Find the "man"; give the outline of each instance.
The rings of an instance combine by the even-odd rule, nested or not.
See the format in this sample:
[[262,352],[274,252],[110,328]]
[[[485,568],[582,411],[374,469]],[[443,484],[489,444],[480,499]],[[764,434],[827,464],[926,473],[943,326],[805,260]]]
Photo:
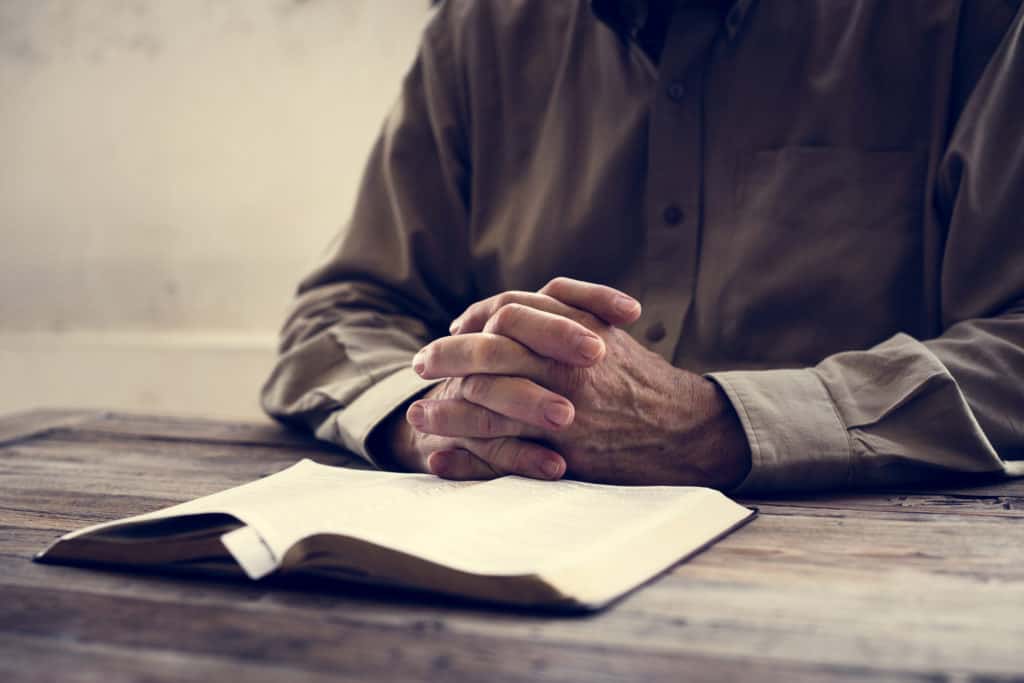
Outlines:
[[451,0],[440,6],[369,161],[353,217],[322,267],[305,280],[283,332],[280,359],[263,392],[265,409],[386,467],[429,472],[452,478],[484,478],[505,474],[637,484],[704,484],[746,493],[917,482],[938,471],[1013,473],[1024,450],[1024,14],[1006,0],[697,1]]

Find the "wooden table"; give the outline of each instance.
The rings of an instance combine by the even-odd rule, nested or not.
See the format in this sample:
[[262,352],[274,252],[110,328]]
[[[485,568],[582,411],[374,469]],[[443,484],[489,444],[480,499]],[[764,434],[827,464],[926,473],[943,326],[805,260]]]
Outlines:
[[936,491],[832,496],[759,502],[761,518],[604,612],[586,618],[517,612],[351,585],[239,581],[38,565],[29,558],[60,534],[85,525],[139,513],[247,482],[307,457],[329,464],[349,464],[351,457],[270,425],[51,410],[0,418],[0,681],[325,681],[329,680],[632,681],[663,680],[710,681],[965,681],[1024,680],[1024,481]]

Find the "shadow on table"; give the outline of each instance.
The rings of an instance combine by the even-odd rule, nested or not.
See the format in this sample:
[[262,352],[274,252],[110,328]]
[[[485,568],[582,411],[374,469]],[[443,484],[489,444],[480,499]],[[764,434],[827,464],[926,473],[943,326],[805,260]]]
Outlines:
[[467,598],[405,587],[369,583],[299,574],[289,575],[272,575],[256,581],[251,580],[240,570],[219,569],[215,571],[164,567],[144,567],[75,561],[71,572],[83,568],[110,576],[118,576],[142,582],[155,582],[159,588],[194,597],[214,593],[243,602],[270,599],[284,606],[331,608],[354,602],[369,606],[373,605],[408,608],[414,611],[429,609],[452,611],[512,614],[527,618],[550,619],[556,617],[578,619],[599,614],[626,597],[628,593],[598,611],[568,606],[527,607]]
[[891,481],[897,478],[907,483],[897,485],[880,483],[875,485],[822,492],[784,492],[760,495],[756,497],[737,497],[740,502],[813,502],[825,503],[831,500],[847,501],[853,498],[871,499],[886,496],[960,495],[981,498],[997,487],[1005,498],[1007,482],[1022,481],[1020,495],[1024,497],[1024,478],[1016,478],[997,473],[977,473],[955,472],[939,468],[925,469],[917,465],[913,469],[900,465],[894,465],[878,473],[880,479]]

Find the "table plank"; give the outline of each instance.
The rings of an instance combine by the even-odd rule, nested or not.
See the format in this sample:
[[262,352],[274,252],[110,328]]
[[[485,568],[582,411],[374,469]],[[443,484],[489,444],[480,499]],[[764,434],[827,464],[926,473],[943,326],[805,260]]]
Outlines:
[[815,510],[825,515],[830,510],[838,512],[852,510],[943,514],[955,514],[961,516],[972,516],[977,515],[1016,518],[1024,518],[1024,492],[1018,494],[1008,488],[998,495],[972,495],[958,491],[946,493],[934,492],[910,492],[848,495],[844,496],[825,496],[815,501],[787,501],[747,499],[742,502],[758,507],[761,511],[776,514],[785,514],[789,512]]
[[[366,680],[427,680],[441,675],[451,680],[669,680],[686,671],[688,680],[733,680],[739,676],[761,680],[859,680],[868,675],[874,680],[928,680],[930,675],[906,671],[889,671],[877,666],[847,666],[816,662],[775,661],[759,656],[720,656],[667,635],[687,635],[683,626],[652,640],[607,631],[600,623],[585,620],[502,614],[481,615],[472,611],[412,604],[398,613],[390,603],[376,613],[364,615],[359,602],[307,594],[305,607],[268,609],[263,600],[217,600],[219,592],[206,601],[192,600],[186,590],[174,600],[155,589],[142,596],[119,593],[113,606],[107,596],[86,590],[43,591],[17,586],[4,588],[6,611],[19,634],[99,644],[132,651],[158,649],[172,641],[177,653],[266,661],[303,670],[330,671],[364,676]],[[0,634],[9,629],[7,619],[0,619]]]
[[98,411],[67,409],[42,409],[6,415],[0,415],[0,446],[41,435],[53,430],[81,425],[87,422],[104,419],[105,414]]
[[[1019,673],[1021,629],[991,629],[992,624],[1013,624],[1024,593],[1024,585],[1002,583],[979,590],[973,577],[925,577],[911,573],[874,572],[858,570],[839,572],[802,567],[746,567],[709,552],[619,604],[609,612],[590,619],[545,618],[499,612],[423,598],[400,599],[401,610],[385,591],[367,591],[360,586],[304,586],[212,580],[192,581],[176,577],[140,575],[126,587],[124,575],[110,570],[85,571],[64,567],[44,567],[45,577],[18,557],[0,557],[3,592],[7,596],[10,586],[30,588],[35,594],[49,594],[54,586],[74,586],[73,604],[86,604],[80,594],[94,595],[99,602],[132,597],[148,604],[148,611],[165,615],[163,605],[193,604],[197,612],[231,613],[244,606],[239,620],[269,628],[286,614],[326,634],[339,635],[335,622],[374,632],[381,647],[430,630],[447,639],[452,632],[472,634],[498,643],[542,641],[557,648],[589,647],[614,653],[625,646],[633,653],[679,658],[716,656],[727,661],[756,659],[762,671],[773,670],[772,662],[792,669],[858,671],[864,661],[883,674],[888,666],[911,677],[963,668],[966,649],[976,669],[994,675]],[[827,604],[830,616],[812,623],[807,615],[819,613]],[[14,619],[17,629],[23,632],[23,619]],[[32,546],[32,533],[21,540]],[[824,602],[817,592],[830,596]]]
[[[329,465],[366,467],[355,455],[302,438],[290,447],[252,443],[238,443],[226,440],[213,443],[184,440],[137,438],[119,430],[97,430],[94,422],[72,430],[58,430],[47,435],[45,439],[19,443],[0,451],[0,474],[18,486],[32,488],[31,477],[52,480],[58,471],[66,471],[82,490],[111,493],[149,491],[162,501],[171,493],[180,492],[179,502],[234,486],[280,470],[304,457]],[[829,494],[818,498],[774,499],[769,500],[747,499],[743,502],[780,513],[797,508],[829,515],[838,510],[888,511],[898,513],[927,513],[1024,517],[1024,480],[1014,480],[997,487],[990,485],[979,486],[977,495],[970,486],[943,492],[919,491]],[[102,470],[97,465],[116,457],[117,464]],[[67,491],[63,484],[57,491]],[[89,463],[90,471],[82,470]]]
[[102,420],[96,420],[75,430],[77,434],[86,435],[90,433],[120,435],[142,439],[149,439],[203,443],[227,443],[287,447],[303,447],[314,443],[314,439],[308,435],[287,429],[268,418],[262,421],[227,421],[175,416],[159,416],[118,413],[107,413]]
[[241,680],[247,683],[278,683],[285,681],[300,683],[361,683],[361,676],[343,676],[338,672],[317,672],[279,665],[265,661],[256,663],[236,658],[187,654],[156,648],[147,649],[118,647],[95,642],[85,642],[62,639],[57,647],[51,636],[37,637],[6,633],[0,641],[0,680],[8,681],[50,683],[127,683],[140,681],[167,680],[185,683],[234,680]]
[[128,680],[155,670],[154,680],[201,680],[237,665],[240,671],[266,669],[297,681],[338,674],[361,680],[430,680],[676,680],[684,671],[688,680],[941,680],[976,677],[1011,680],[1024,669],[1024,627],[1017,616],[1024,601],[1024,526],[1019,520],[1024,489],[1016,482],[903,493],[853,494],[761,501],[762,518],[597,616],[583,619],[537,615],[353,585],[277,580],[263,583],[35,565],[27,559],[63,532],[94,522],[135,514],[233,486],[279,470],[305,456],[330,464],[357,463],[351,456],[302,438],[226,423],[114,415],[39,432],[0,449],[0,643],[19,642],[21,649],[0,647],[0,678],[29,679],[38,672],[17,653],[29,653],[69,680],[97,680],[90,671],[120,666]]

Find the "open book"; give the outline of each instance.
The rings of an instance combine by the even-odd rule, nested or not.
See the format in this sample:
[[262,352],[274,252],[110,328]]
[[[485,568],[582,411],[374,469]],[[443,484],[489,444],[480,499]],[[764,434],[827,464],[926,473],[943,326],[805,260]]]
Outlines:
[[741,525],[755,513],[716,491],[697,487],[623,487],[566,481],[546,482],[511,476],[488,481],[456,482],[425,475],[335,468],[304,460],[283,471],[248,484],[151,513],[90,527],[65,535],[35,559],[47,562],[96,563],[220,571],[240,568],[253,580],[275,572],[302,573],[395,585],[517,605],[597,609]]

